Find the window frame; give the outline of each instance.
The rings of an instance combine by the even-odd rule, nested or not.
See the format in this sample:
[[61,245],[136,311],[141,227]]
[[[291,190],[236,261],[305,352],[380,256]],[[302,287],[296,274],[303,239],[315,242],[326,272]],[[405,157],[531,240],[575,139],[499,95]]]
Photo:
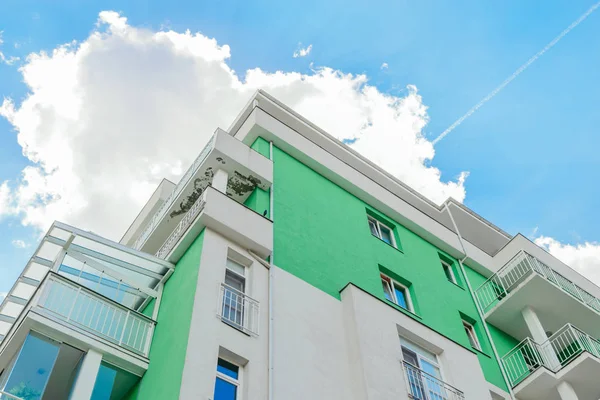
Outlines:
[[[243,367],[238,363],[232,361],[226,357],[218,356],[217,360],[215,380],[215,388],[216,386],[216,380],[220,379],[235,386],[236,390],[235,400],[242,400],[241,387],[242,387]],[[218,370],[218,365],[219,359],[220,359],[237,367],[238,369],[238,378],[236,379],[229,376],[219,371]],[[214,392],[213,395],[214,398]]]
[[[413,314],[415,313],[409,287],[401,283],[382,273],[380,273],[380,279],[383,285],[384,281],[388,288],[391,296],[393,300],[385,299],[390,301],[399,307],[408,311]],[[403,292],[406,302],[407,307],[403,307],[398,301],[396,294],[395,287],[397,287]],[[384,292],[384,298],[385,296],[385,290]]]
[[458,285],[455,272],[453,266],[449,263],[442,259],[441,260],[440,259],[441,263],[447,279],[448,277],[446,273],[446,269],[449,273],[451,278],[447,280],[454,284]]
[[[482,351],[481,345],[475,329],[474,325],[467,321],[463,319],[462,321],[463,327],[467,336],[469,340],[470,345],[477,350]],[[473,344],[474,341],[475,347]]]
[[[394,248],[398,248],[394,232],[394,229],[370,215],[368,215],[368,223],[374,223],[376,230],[378,235],[374,235],[369,225],[369,230],[372,236],[377,238],[385,243],[390,245],[394,247]],[[389,230],[390,234],[391,243],[388,243],[382,238],[381,227],[383,227],[388,230]]]

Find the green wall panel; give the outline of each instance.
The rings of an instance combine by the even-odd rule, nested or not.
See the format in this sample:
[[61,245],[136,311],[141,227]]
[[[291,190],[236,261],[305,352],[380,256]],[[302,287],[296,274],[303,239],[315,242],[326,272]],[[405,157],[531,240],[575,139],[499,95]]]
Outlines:
[[[484,354],[472,349],[478,356],[487,380],[506,390],[505,384],[478,315],[474,301],[469,292],[447,280],[440,262],[440,251],[434,246],[371,207],[278,148],[274,148],[274,260],[275,264],[339,300],[341,289],[350,282],[385,301],[378,273],[382,267],[405,280],[411,282],[411,290],[418,305],[417,320],[470,350],[469,342],[461,322],[461,313],[474,320]],[[367,222],[367,212],[374,213],[392,225],[402,252],[371,235]],[[456,268],[459,282],[465,279]],[[444,253],[445,258],[453,259]]]
[[266,191],[258,187],[256,187],[244,203],[247,207],[262,215],[266,212],[266,217],[269,218],[270,216],[270,198],[269,191]]
[[140,381],[127,396],[128,400],[178,399],[188,340],[189,331],[198,275],[204,232],[203,230],[177,264],[174,272],[165,285],[149,356],[150,361],[149,368]]

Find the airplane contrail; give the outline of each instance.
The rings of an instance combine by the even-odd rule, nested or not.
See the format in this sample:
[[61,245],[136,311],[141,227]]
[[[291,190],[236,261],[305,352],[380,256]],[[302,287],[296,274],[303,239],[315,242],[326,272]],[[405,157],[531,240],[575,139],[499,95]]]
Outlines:
[[464,115],[457,120],[437,137],[432,142],[433,146],[436,144],[447,136],[451,132],[496,95],[540,57],[558,43],[559,41],[588,17],[600,6],[600,0],[590,8],[549,43],[541,50],[532,57],[524,64],[520,67],[497,87],[472,108]]

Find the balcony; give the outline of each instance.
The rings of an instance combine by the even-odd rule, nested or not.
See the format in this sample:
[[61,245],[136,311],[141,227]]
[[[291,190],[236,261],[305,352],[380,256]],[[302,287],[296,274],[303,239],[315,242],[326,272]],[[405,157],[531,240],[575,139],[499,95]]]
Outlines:
[[155,324],[153,320],[97,293],[73,282],[57,274],[51,272],[40,288],[41,294],[32,307],[42,314],[83,330],[147,358]]
[[403,366],[405,373],[405,378],[408,394],[410,399],[419,400],[464,400],[464,393],[445,382],[407,362],[403,360]]
[[586,399],[596,399],[600,397],[600,387],[597,382],[600,371],[600,341],[568,323],[541,345],[528,337],[501,358],[507,375],[517,397],[523,400],[549,400],[560,399],[554,388],[563,380],[568,381],[578,393],[579,398]]
[[217,316],[224,322],[243,332],[253,336],[258,336],[259,332],[258,328],[259,324],[259,302],[255,300],[243,293],[223,283],[222,283],[219,290],[218,307],[218,311]]
[[544,322],[544,327],[551,331],[557,331],[567,322],[571,322],[593,335],[600,337],[600,300],[535,257],[524,251],[521,251],[476,290],[476,297],[488,321],[516,338],[523,338],[528,336],[529,332],[521,315],[521,310],[528,306],[536,310]]
[[103,354],[103,358],[112,365],[140,376],[148,367],[148,355],[154,329],[154,310],[149,304],[158,297],[158,288],[175,266],[168,262],[59,222],[54,222],[6,297],[0,305],[0,370],[4,369],[17,354],[30,332],[35,332],[80,350],[95,349]]
[[266,257],[271,253],[273,245],[273,238],[272,221],[212,187],[207,187],[200,198],[196,201],[173,230],[156,253],[157,257],[167,260],[173,263],[177,262],[200,232],[207,227],[234,241],[262,257]]
[[154,214],[133,244],[133,248],[152,254],[156,253],[190,208],[212,182],[215,172],[220,169],[228,172],[227,195],[239,203],[243,203],[257,186],[265,191],[270,187],[272,180],[272,162],[222,130],[218,129],[205,147],[180,180],[173,190]]

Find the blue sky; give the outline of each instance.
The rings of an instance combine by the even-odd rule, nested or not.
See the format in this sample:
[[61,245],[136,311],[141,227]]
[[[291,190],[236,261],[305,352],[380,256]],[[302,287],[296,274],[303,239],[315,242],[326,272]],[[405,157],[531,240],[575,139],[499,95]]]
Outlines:
[[[408,84],[416,85],[428,110],[429,122],[423,133],[432,140],[591,6],[593,2],[580,0],[536,2],[511,1],[497,2],[465,1],[399,1],[379,3],[337,1],[279,2],[171,2],[117,1],[91,2],[69,1],[43,2],[7,0],[0,5],[0,28],[4,42],[0,47],[3,54],[22,58],[13,65],[0,64],[0,96],[10,97],[18,104],[29,92],[18,69],[30,52],[51,51],[63,43],[84,41],[94,29],[100,10],[115,10],[127,17],[130,25],[155,31],[163,29],[198,32],[232,48],[227,64],[243,78],[245,70],[258,67],[267,72],[284,71],[311,72],[311,67],[326,66],[348,73],[365,75],[379,91],[402,97]],[[600,10],[586,20],[493,99],[436,146],[436,154],[431,164],[441,170],[443,179],[453,179],[462,171],[468,171],[465,204],[508,232],[547,236],[566,244],[596,243],[599,239],[597,206],[600,163],[597,150],[600,146],[598,100],[600,76]],[[0,292],[7,291],[34,248],[39,232],[21,225],[21,216],[0,216],[0,254],[4,255],[0,273]],[[0,181],[18,182],[22,169],[32,162],[23,156],[13,125],[0,116]],[[298,59],[291,56],[300,46],[313,45],[309,55]],[[29,247],[17,248],[11,242],[23,239]]]

